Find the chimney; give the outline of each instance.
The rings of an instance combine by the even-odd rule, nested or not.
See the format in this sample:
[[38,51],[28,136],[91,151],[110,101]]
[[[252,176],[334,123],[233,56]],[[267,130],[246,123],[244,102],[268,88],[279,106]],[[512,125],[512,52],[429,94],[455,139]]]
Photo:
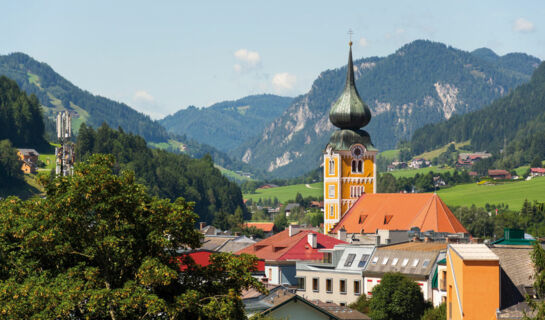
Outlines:
[[307,240],[309,245],[313,248],[317,248],[317,234],[313,232],[309,232],[307,236]]
[[200,230],[203,230],[206,226],[206,222],[200,222],[199,225]]
[[300,232],[299,226],[293,225],[290,224],[288,228],[289,237],[291,237],[295,235]]
[[345,226],[341,227],[342,228],[338,230],[338,240],[345,241],[346,241],[346,229],[345,231],[344,227]]

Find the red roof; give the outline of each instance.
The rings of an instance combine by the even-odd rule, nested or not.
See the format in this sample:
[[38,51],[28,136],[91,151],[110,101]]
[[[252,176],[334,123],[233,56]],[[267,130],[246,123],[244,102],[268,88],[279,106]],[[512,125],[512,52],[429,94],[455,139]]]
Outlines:
[[409,230],[414,227],[418,227],[422,231],[432,230],[436,232],[456,233],[459,232],[467,233],[467,231],[440,198],[438,195],[431,193],[411,194],[397,193],[380,193],[376,194],[363,194],[330,232],[335,234],[342,226],[349,233],[375,233],[377,229],[396,230]]
[[[237,252],[237,254],[247,253],[256,255],[260,259],[277,261],[296,260],[309,260],[313,261],[323,259],[323,253],[318,251],[321,249],[329,249],[338,244],[343,244],[347,242],[310,230],[302,230],[290,237],[289,234],[289,229],[287,229]],[[316,234],[317,240],[317,244],[316,248],[312,248],[308,243],[307,236],[311,233]]]
[[490,169],[488,170],[488,174],[489,176],[504,175],[510,175],[510,173],[508,171],[499,169]]
[[265,232],[270,232],[273,230],[274,224],[273,222],[266,222],[262,223],[256,222],[248,222],[244,225],[247,227],[255,227],[255,228],[263,230]]
[[534,173],[544,173],[545,175],[545,168],[531,168],[531,172]]
[[[210,265],[210,255],[218,252],[206,250],[199,250],[181,256],[177,258],[177,259],[180,264],[180,271],[184,271],[188,268],[187,265],[183,264],[182,259],[185,255],[189,255],[192,258],[196,265],[203,267]],[[257,271],[264,271],[264,260],[258,260],[257,265]]]

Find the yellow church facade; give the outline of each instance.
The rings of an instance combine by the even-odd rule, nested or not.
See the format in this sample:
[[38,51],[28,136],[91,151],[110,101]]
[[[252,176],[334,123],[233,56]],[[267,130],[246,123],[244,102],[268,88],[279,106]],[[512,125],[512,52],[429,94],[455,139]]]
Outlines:
[[376,157],[378,150],[374,148],[368,133],[360,128],[368,124],[371,118],[371,114],[369,108],[360,98],[355,85],[353,69],[351,46],[350,47],[346,84],[344,91],[332,107],[329,114],[330,120],[339,130],[334,131],[324,152],[324,233],[328,233],[363,193],[376,193]]

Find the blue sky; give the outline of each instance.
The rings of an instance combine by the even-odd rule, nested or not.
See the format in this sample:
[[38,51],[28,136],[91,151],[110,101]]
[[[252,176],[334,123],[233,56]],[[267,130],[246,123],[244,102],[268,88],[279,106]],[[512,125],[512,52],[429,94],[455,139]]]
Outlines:
[[321,71],[346,64],[348,29],[354,30],[354,58],[389,55],[403,45],[417,39],[430,39],[467,51],[487,46],[500,55],[511,52],[523,52],[545,59],[545,1],[292,1],[47,1],[22,1],[0,0],[0,54],[20,51],[47,63],[63,76],[81,88],[127,104],[155,118],[172,113],[189,105],[206,106],[219,101],[236,99],[250,94],[271,93],[293,96],[307,92]]

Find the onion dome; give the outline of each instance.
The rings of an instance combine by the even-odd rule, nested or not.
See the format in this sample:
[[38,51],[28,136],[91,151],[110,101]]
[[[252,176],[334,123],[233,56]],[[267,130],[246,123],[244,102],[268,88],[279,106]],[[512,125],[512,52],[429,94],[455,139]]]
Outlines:
[[368,124],[371,119],[371,113],[369,108],[361,99],[355,85],[351,47],[353,42],[350,42],[349,58],[348,63],[346,84],[344,90],[341,95],[333,105],[329,114],[330,121],[337,127],[341,129],[351,129],[356,130]]

